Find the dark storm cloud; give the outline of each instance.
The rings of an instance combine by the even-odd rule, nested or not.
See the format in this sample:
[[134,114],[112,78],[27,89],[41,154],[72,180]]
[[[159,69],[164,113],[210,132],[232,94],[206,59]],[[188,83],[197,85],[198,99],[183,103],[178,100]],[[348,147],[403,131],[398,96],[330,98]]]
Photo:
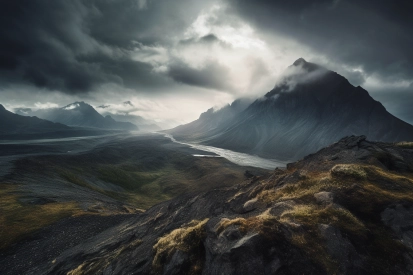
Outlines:
[[189,85],[220,90],[231,90],[231,86],[228,82],[228,69],[215,61],[210,61],[206,63],[200,68],[193,68],[182,62],[177,61],[170,65],[168,72],[167,71],[168,76],[175,80],[175,81]]
[[[194,18],[183,17],[182,3],[187,0],[165,1],[126,0],[68,0],[22,0],[20,1],[6,1],[0,10],[0,85],[25,83],[53,90],[59,90],[69,93],[86,92],[101,84],[114,83],[134,88],[156,87],[168,81],[165,78],[153,72],[152,66],[144,62],[133,61],[131,53],[138,41],[142,45],[146,43],[168,43],[170,33],[183,28]],[[187,5],[187,12],[195,12],[197,5]]]
[[299,0],[286,1],[244,0],[229,0],[233,9],[260,29],[292,38],[335,62],[350,66],[362,68],[365,73],[369,75],[375,74],[390,81],[396,81],[402,79],[413,79],[413,36],[411,35],[413,27],[413,20],[411,15],[413,10],[411,1],[390,1],[382,0],[378,1],[356,0],[319,0],[315,1]]

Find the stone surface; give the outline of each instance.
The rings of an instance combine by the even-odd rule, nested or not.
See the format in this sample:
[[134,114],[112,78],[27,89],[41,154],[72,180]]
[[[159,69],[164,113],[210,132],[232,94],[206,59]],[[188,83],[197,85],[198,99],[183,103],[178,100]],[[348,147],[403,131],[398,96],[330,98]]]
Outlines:
[[317,201],[318,202],[324,204],[330,204],[334,202],[334,197],[333,193],[324,191],[314,194],[314,196]]

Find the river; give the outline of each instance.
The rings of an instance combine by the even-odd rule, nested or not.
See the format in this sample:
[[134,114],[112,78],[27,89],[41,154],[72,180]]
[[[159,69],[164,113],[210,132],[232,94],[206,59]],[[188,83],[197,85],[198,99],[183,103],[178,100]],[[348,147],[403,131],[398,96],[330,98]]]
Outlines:
[[162,134],[166,137],[170,138],[174,142],[185,145],[189,146],[192,148],[204,151],[213,153],[215,155],[201,155],[197,154],[193,156],[204,157],[212,157],[219,156],[225,158],[230,161],[236,164],[243,166],[248,166],[261,168],[265,169],[269,169],[271,170],[277,167],[286,167],[287,162],[285,162],[273,159],[267,159],[252,155],[215,147],[197,144],[181,142],[176,140],[172,135],[168,134]]

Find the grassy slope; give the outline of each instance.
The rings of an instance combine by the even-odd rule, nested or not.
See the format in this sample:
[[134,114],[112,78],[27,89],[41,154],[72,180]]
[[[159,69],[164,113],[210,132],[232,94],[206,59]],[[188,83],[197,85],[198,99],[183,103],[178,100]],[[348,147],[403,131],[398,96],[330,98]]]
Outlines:
[[[64,217],[82,214],[96,214],[95,211],[85,211],[76,201],[51,198],[41,204],[33,204],[25,203],[21,199],[28,196],[36,198],[36,194],[28,194],[25,190],[26,179],[35,178],[47,179],[52,182],[58,179],[76,188],[80,188],[99,193],[124,203],[126,212],[133,212],[139,209],[146,209],[157,203],[170,199],[185,192],[192,192],[201,191],[216,187],[226,186],[241,182],[244,178],[243,174],[245,169],[220,158],[197,158],[187,153],[164,145],[170,145],[169,140],[162,138],[154,138],[153,140],[147,139],[132,140],[125,143],[107,144],[86,153],[74,155],[54,155],[26,158],[16,162],[14,173],[24,177],[20,184],[1,184],[0,189],[0,249],[33,232]],[[113,210],[105,209],[104,205],[99,207],[99,214],[113,214]]]
[[16,186],[4,184],[0,184],[0,250],[5,248],[27,235],[62,218],[78,214],[83,214],[81,210],[75,202],[51,203],[40,205],[30,205],[24,204],[19,201]]

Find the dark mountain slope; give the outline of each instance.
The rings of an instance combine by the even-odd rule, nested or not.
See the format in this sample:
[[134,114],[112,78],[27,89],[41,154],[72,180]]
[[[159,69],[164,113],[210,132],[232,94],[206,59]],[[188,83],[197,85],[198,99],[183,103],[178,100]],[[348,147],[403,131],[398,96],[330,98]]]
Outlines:
[[57,131],[62,130],[68,130],[71,128],[60,123],[56,123],[34,117],[28,117],[15,114],[6,110],[0,103],[0,135],[25,134],[41,133]]
[[[178,139],[184,139],[224,148],[256,154],[261,156],[282,159],[298,159],[327,145],[344,136],[353,135],[367,135],[371,140],[392,142],[413,140],[413,127],[388,113],[382,104],[371,98],[367,91],[360,87],[354,87],[343,77],[318,65],[300,59],[287,69],[283,77],[276,87],[262,98],[257,100],[243,111],[224,123],[219,122],[213,131],[198,131],[199,127],[193,127],[189,123],[185,132],[193,132],[191,136],[185,135],[179,127],[169,131]],[[215,119],[204,123],[217,123]]]
[[142,214],[62,252],[55,260],[39,262],[35,269],[24,271],[39,274],[354,274],[411,274],[413,269],[413,164],[413,144],[390,144],[370,142],[361,137],[352,136],[344,139],[298,162],[288,165],[286,170],[277,169],[268,177],[255,177],[233,187],[216,189],[209,192],[185,195],[153,207]]
[[239,99],[218,110],[211,108],[206,112],[202,113],[199,118],[199,119],[187,124],[179,126],[171,130],[165,131],[173,134],[175,138],[179,139],[188,140],[200,140],[214,136],[220,134],[222,130],[231,125],[236,116],[243,111],[252,103],[252,99]]

